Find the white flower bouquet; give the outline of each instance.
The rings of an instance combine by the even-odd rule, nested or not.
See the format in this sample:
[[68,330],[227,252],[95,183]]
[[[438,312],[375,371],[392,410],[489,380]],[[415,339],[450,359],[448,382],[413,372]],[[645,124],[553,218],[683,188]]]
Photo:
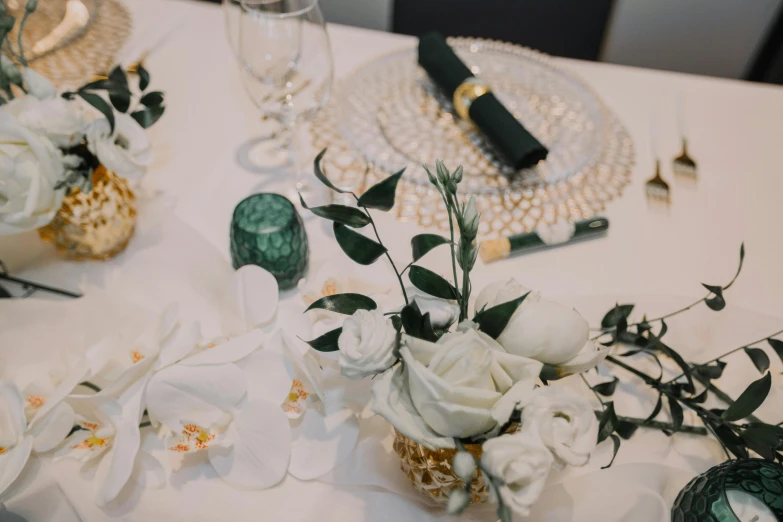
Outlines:
[[[14,234],[41,227],[51,221],[72,189],[77,188],[88,193],[92,187],[93,173],[100,164],[120,177],[136,180],[142,176],[151,158],[151,149],[145,131],[161,117],[165,109],[163,92],[149,91],[150,75],[142,66],[138,68],[138,85],[131,85],[125,72],[118,66],[107,77],[90,82],[74,92],[66,92],[59,96],[55,87],[50,81],[29,67],[22,46],[15,50],[6,37],[16,22],[0,2],[0,41],[5,41],[8,54],[0,56],[0,235]],[[20,28],[20,33],[28,16],[37,8],[37,0],[28,0]]]
[[[498,515],[505,522],[514,513],[527,515],[540,494],[552,467],[583,466],[597,442],[599,425],[592,407],[586,400],[546,386],[548,380],[593,369],[606,355],[609,349],[590,341],[588,324],[578,313],[527,289],[513,279],[488,285],[472,301],[470,275],[478,253],[476,238],[480,221],[474,198],[461,204],[457,193],[463,169],[451,172],[438,160],[434,176],[428,169],[430,183],[438,190],[455,225],[449,238],[425,233],[411,238],[413,261],[399,272],[382,242],[368,209],[388,211],[394,206],[396,187],[402,172],[393,175],[356,197],[357,206],[329,205],[310,208],[312,212],[333,222],[337,243],[351,259],[366,266],[386,255],[398,278],[405,306],[395,310],[382,310],[372,298],[358,293],[333,293],[313,301],[308,309],[337,312],[348,316],[342,324],[308,343],[321,352],[338,351],[342,375],[353,380],[373,376],[373,410],[385,418],[399,434],[429,450],[453,450],[452,472],[461,482],[448,493],[448,510],[455,514],[465,509],[471,500],[471,483],[480,476],[489,485],[491,497],[499,504]],[[414,263],[436,247],[451,248],[453,281]],[[323,151],[315,162],[316,176],[333,191],[344,192],[327,179],[320,166]],[[478,463],[464,448],[470,444],[483,445]],[[376,240],[354,231],[369,224],[374,230]],[[402,277],[407,271],[412,287],[405,286]]]

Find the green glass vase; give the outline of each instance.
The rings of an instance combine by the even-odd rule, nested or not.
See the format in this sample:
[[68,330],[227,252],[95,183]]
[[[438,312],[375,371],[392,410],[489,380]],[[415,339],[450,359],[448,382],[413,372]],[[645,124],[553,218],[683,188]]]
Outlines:
[[233,267],[237,269],[242,266],[252,264],[260,266],[268,271],[277,279],[280,289],[288,289],[294,287],[305,274],[308,266],[309,252],[307,236],[302,220],[291,202],[280,194],[262,193],[253,195],[243,200],[235,207],[232,219],[230,234],[230,250]]
[[740,520],[730,506],[726,492],[732,490],[741,491],[761,501],[779,521],[783,521],[783,466],[775,463],[759,459],[739,459],[725,462],[692,479],[679,494],[674,503],[671,513],[671,522],[736,522]]

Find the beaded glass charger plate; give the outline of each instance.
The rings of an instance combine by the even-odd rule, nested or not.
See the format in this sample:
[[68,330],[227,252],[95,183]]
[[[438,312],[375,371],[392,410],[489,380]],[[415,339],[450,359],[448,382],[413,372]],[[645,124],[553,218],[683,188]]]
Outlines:
[[462,194],[476,194],[482,214],[482,238],[532,230],[539,224],[588,218],[603,210],[605,203],[618,195],[629,180],[634,155],[633,144],[623,125],[582,81],[552,64],[547,55],[512,44],[472,38],[449,38],[449,44],[474,73],[487,81],[501,101],[550,151],[547,159],[530,169],[515,170],[497,154],[476,128],[455,116],[451,102],[431,82],[417,63],[415,48],[396,52],[369,63],[343,82],[332,102],[317,116],[312,129],[316,147],[329,147],[325,167],[334,181],[359,192],[393,172],[408,167],[398,194],[398,216],[404,220],[418,221],[420,225],[448,228],[448,219],[439,195],[430,187],[421,163],[433,164],[435,159],[443,159],[451,169],[463,164],[465,171]]

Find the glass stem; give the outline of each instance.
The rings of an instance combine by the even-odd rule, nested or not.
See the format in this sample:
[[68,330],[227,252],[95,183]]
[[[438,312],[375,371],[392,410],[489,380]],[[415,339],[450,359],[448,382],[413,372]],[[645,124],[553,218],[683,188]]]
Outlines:
[[308,189],[304,176],[303,149],[301,137],[301,130],[297,124],[295,117],[293,119],[281,121],[282,127],[280,134],[281,145],[288,150],[290,167],[294,173],[295,192],[306,192]]

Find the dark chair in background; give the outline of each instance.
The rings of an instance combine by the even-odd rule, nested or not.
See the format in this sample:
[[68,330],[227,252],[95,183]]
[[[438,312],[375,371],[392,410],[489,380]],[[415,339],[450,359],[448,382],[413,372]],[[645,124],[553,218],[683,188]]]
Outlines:
[[763,82],[783,85],[783,6],[779,8],[776,20],[770,27],[764,43],[759,50],[746,78],[752,81]]
[[427,31],[436,30],[447,36],[471,36],[488,38],[512,42],[538,49],[549,54],[589,60],[598,60],[615,0],[394,0],[393,32],[419,36]]

